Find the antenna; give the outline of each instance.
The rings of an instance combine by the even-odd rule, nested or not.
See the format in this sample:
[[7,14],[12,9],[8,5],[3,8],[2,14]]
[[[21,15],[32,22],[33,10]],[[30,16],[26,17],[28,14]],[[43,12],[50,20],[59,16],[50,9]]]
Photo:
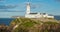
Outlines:
[[27,0],[27,2],[30,2],[32,0]]
[[26,1],[29,2],[29,0]]
[[29,2],[29,0],[26,1]]

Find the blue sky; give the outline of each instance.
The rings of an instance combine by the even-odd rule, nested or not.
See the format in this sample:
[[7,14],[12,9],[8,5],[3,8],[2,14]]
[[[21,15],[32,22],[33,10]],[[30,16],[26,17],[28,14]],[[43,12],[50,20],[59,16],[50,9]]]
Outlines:
[[[4,18],[14,16],[24,16],[26,11],[26,8],[27,0],[0,0],[0,18]],[[30,0],[31,6],[31,12],[35,12],[46,13],[56,15],[60,15],[60,2],[55,0]]]

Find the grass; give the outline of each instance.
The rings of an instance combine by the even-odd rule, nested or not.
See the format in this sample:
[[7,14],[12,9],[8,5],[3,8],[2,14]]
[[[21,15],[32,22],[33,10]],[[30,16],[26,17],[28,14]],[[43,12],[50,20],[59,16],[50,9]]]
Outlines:
[[[48,27],[50,27],[52,25],[54,28],[55,24],[59,24],[55,21],[56,22],[52,21],[46,21],[46,22],[39,20],[39,22],[36,18],[35,20],[27,18],[18,18],[20,19],[13,20],[11,23],[11,24],[14,23],[16,24],[21,23],[14,31],[15,32],[19,32],[24,31],[22,32],[30,31],[34,32],[33,31],[37,32],[36,31],[38,32],[39,31],[37,30],[42,31],[42,29],[46,28],[46,26],[48,30]],[[47,30],[46,29],[43,31],[47,32],[49,31]],[[41,25],[39,24],[44,23]],[[46,20],[45,18],[44,20]],[[41,30],[39,30],[40,28]],[[36,24],[37,24],[37,25],[36,26]],[[47,24],[48,24],[48,25],[47,26]]]
[[27,22],[23,24],[25,27],[32,27],[34,25],[33,22]]

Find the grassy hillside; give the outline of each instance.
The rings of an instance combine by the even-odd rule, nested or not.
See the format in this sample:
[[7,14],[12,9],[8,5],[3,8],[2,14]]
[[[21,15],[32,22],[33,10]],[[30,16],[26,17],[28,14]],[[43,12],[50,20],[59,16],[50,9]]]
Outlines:
[[13,20],[10,25],[10,26],[14,27],[13,28],[12,32],[60,32],[60,23],[58,22],[56,21],[58,20],[50,19],[42,19],[44,20],[39,19],[35,19],[23,18],[18,18],[14,20]]

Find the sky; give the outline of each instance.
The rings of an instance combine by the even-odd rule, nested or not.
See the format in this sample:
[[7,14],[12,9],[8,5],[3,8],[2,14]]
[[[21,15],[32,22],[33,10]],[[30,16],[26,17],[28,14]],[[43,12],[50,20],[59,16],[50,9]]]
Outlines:
[[[26,5],[28,1],[28,0],[0,0],[0,18],[6,18],[14,16],[24,16],[26,11]],[[60,0],[29,0],[30,4],[31,8],[31,12],[35,12],[44,13],[55,15],[60,15]]]

